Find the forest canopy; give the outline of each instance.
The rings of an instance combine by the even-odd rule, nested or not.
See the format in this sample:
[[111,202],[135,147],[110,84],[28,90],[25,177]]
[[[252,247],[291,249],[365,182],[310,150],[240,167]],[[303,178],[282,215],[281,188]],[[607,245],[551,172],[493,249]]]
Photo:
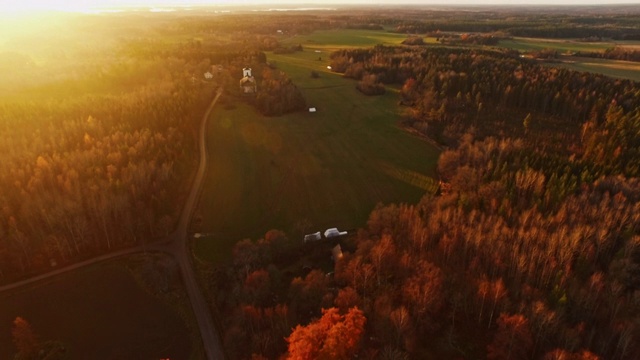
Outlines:
[[[342,48],[330,54],[330,69],[353,82],[360,95],[396,96],[403,115],[397,125],[443,149],[438,162],[439,191],[413,204],[382,204],[373,209],[365,225],[347,236],[311,244],[299,244],[279,230],[269,230],[261,239],[238,241],[227,263],[201,266],[227,356],[233,359],[290,358],[349,359],[355,357],[389,359],[435,358],[540,359],[636,359],[640,347],[640,83],[557,67],[553,62],[527,58],[519,52],[495,47],[497,40],[515,36],[627,41],[640,38],[639,14],[625,7],[604,14],[595,8],[577,16],[569,11],[512,10],[467,12],[401,9],[385,17],[368,10],[287,15],[241,14],[198,16],[189,13],[82,17],[71,19],[67,32],[43,38],[31,35],[5,40],[0,57],[0,187],[0,282],[9,282],[110,251],[140,245],[167,235],[174,229],[195,164],[197,124],[218,87],[224,87],[226,107],[245,101],[269,117],[306,109],[304,95],[286,73],[267,61],[270,52],[288,55],[305,50],[306,44],[290,46],[280,40],[319,30],[389,31],[408,35],[404,45]],[[637,61],[637,51],[615,48],[582,56]],[[16,321],[20,352],[31,353],[35,345],[26,322]],[[243,68],[252,67],[259,91],[245,93],[238,84]],[[542,49],[537,56],[551,61],[559,56],[554,50]],[[426,34],[439,37],[435,44],[423,40]],[[331,251],[342,254],[329,261]]]

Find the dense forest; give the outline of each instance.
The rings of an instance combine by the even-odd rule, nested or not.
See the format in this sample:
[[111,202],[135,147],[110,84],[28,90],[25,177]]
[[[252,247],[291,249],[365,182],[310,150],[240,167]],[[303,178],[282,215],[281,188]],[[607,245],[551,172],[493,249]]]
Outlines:
[[[2,69],[12,69],[0,87],[0,120],[1,134],[0,197],[2,204],[2,220],[0,224],[0,282],[8,281],[119,248],[144,244],[172,231],[193,170],[197,124],[213,95],[216,86],[227,87],[229,96],[241,97],[238,83],[243,67],[254,67],[265,94],[250,100],[266,114],[279,114],[304,107],[304,102],[299,91],[284,74],[266,66],[266,55],[259,50],[276,48],[279,44],[273,37],[251,34],[229,34],[224,42],[217,41],[218,35],[207,41],[189,39],[175,42],[148,33],[139,25],[115,21],[114,27],[96,26],[81,36],[73,30],[87,30],[89,20],[80,18],[70,22],[71,29],[45,48],[20,38],[22,52],[6,51],[0,57]],[[210,82],[203,79],[201,74],[214,68],[221,69]],[[159,20],[143,19],[169,36]],[[94,18],[99,24],[105,18]],[[277,102],[271,98],[281,94]]]
[[[635,82],[545,66],[520,57],[517,52],[415,45],[343,50],[331,54],[331,69],[357,81],[356,88],[385,84],[401,87],[400,103],[407,111],[401,125],[445,145],[437,167],[442,186],[438,196],[426,195],[420,203],[380,206],[371,213],[367,226],[350,238],[319,245],[289,248],[285,234],[274,230],[255,242],[244,240],[236,245],[232,264],[218,267],[209,276],[227,351],[231,358],[345,359],[354,357],[388,359],[433,358],[542,359],[635,359],[640,351],[639,293],[640,289],[640,152],[640,86]],[[340,243],[345,254],[326,264],[332,247]]]
[[593,52],[583,53],[579,52],[575,55],[580,56],[608,59],[640,62],[640,51],[636,50],[630,50],[619,47],[612,48],[608,48],[603,52]]
[[445,32],[478,33],[496,33],[513,36],[544,38],[570,38],[590,40],[607,38],[617,40],[640,40],[640,30],[637,11],[633,6],[610,9],[603,9],[596,6],[590,9],[586,9],[578,14],[571,8],[553,7],[522,9],[508,9],[508,8],[462,12],[450,9],[436,12],[416,10],[412,13],[405,13],[403,17],[387,25],[394,26],[394,31],[412,34],[424,34],[438,31]]
[[459,178],[466,180],[469,170],[488,170],[496,156],[506,159],[523,150],[518,142],[489,138],[481,142],[467,139],[460,149],[447,152],[447,158],[462,162],[454,173],[451,190],[447,195],[424,199],[420,204],[380,207],[373,212],[367,225],[352,241],[356,247],[336,263],[334,276],[328,276],[318,268],[292,279],[287,267],[286,254],[277,249],[283,235],[272,231],[255,244],[247,241],[238,244],[234,253],[234,265],[217,275],[218,305],[228,317],[225,323],[225,344],[232,358],[248,358],[253,352],[271,359],[288,350],[288,359],[347,358],[356,353],[365,358],[399,359],[445,356],[449,358],[528,359],[633,359],[637,353],[638,336],[639,238],[636,232],[640,219],[637,199],[640,193],[637,180],[605,178],[566,198],[552,211],[539,211],[535,197],[548,191],[545,176],[532,170],[505,173],[499,181],[459,184]]
[[[348,77],[361,80],[373,77],[383,83],[401,85],[402,103],[410,107],[405,124],[446,145],[455,145],[464,134],[470,131],[480,138],[492,135],[520,135],[529,146],[536,150],[530,154],[529,166],[538,169],[545,166],[548,177],[553,174],[578,177],[576,181],[588,183],[604,175],[638,176],[640,155],[639,84],[628,80],[616,80],[603,76],[549,67],[519,57],[517,53],[506,51],[476,50],[439,47],[390,47],[378,46],[373,49],[343,50],[331,54],[332,68]],[[497,113],[508,113],[509,117],[496,116]]]
[[175,207],[193,165],[188,154],[194,152],[194,121],[210,99],[212,91],[171,72],[168,61],[156,65],[158,70],[167,72],[164,81],[121,94],[95,95],[40,101],[23,101],[5,102],[0,105],[2,133],[0,144],[3,159],[0,172],[0,197],[2,201],[3,222],[0,227],[1,270],[4,276],[28,273],[111,249],[146,241],[171,231],[180,207]]

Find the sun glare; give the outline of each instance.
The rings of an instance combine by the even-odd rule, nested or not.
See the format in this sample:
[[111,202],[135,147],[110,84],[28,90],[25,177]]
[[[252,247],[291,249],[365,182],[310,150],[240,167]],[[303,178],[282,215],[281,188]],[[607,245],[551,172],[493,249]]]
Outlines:
[[7,50],[6,46],[14,40],[24,35],[35,34],[50,25],[59,22],[63,19],[59,14],[74,12],[85,12],[91,9],[91,7],[97,5],[96,2],[77,0],[21,0],[17,1],[7,0],[0,0],[0,50]]
[[5,15],[18,14],[22,14],[47,11],[84,11],[88,9],[89,5],[87,1],[73,0],[59,0],[55,1],[39,0],[24,0],[22,1],[18,1],[4,2],[0,3],[0,13]]

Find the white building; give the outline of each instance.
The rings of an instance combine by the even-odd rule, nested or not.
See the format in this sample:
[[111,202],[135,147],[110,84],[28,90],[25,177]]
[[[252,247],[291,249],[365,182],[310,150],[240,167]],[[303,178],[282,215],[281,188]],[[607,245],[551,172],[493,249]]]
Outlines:
[[324,236],[327,238],[337,237],[340,236],[347,235],[347,232],[345,231],[341,232],[336,228],[329,228],[324,232]]
[[319,230],[318,232],[310,234],[305,235],[304,237],[304,241],[305,243],[308,242],[321,240],[321,234]]

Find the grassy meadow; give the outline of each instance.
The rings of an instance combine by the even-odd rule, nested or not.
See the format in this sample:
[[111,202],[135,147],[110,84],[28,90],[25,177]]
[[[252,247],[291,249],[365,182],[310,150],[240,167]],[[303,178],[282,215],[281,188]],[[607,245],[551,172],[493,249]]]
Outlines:
[[11,359],[15,350],[11,338],[12,321],[18,316],[27,320],[42,341],[54,340],[64,343],[69,359],[157,359],[161,358],[182,359],[191,359],[192,339],[183,319],[174,306],[167,304],[142,288],[123,260],[95,265],[68,273],[34,286],[0,294],[0,359]]
[[598,73],[615,78],[628,79],[640,82],[640,63],[636,62],[615,60],[602,59],[578,57],[571,57],[550,65],[555,66],[553,67],[561,66],[572,70],[585,72]]
[[566,39],[545,39],[531,38],[513,37],[515,38],[502,40],[499,42],[499,46],[502,47],[514,49],[523,52],[544,50],[545,49],[550,49],[555,50],[561,53],[574,52],[602,52],[608,48],[616,47],[614,42],[585,42]]
[[[391,46],[394,45],[399,45],[409,36],[406,34],[394,33],[383,30],[338,29],[336,30],[329,30],[317,31],[311,34],[305,35],[297,35],[282,40],[282,44],[295,45],[301,44],[307,50],[320,50],[329,52],[345,48],[363,48],[372,47],[379,44]],[[431,37],[423,37],[425,44],[437,44],[436,39]]]
[[[604,52],[607,48],[622,47],[632,50],[637,50],[640,46],[640,42],[634,41],[620,41],[584,42],[567,39],[545,39],[523,38],[516,37],[508,40],[501,40],[498,46],[513,49],[523,52],[538,51],[546,49],[552,49],[557,51],[562,54],[569,54],[577,52]],[[602,74],[611,77],[640,81],[640,63],[635,62],[570,56],[562,56],[558,62],[551,63],[550,66],[557,67],[564,67],[572,70]]]
[[[303,52],[281,55],[268,54],[268,61],[287,73],[303,92],[309,106],[318,109],[315,113],[304,112],[269,118],[260,115],[248,105],[225,98],[212,114],[208,136],[210,165],[198,212],[203,220],[201,231],[213,234],[198,241],[195,251],[199,257],[212,261],[226,259],[233,244],[243,238],[258,238],[272,228],[283,230],[293,239],[301,238],[303,234],[328,228],[353,229],[364,225],[369,214],[377,203],[405,202],[416,203],[426,192],[434,190],[435,182],[431,177],[435,172],[438,150],[425,141],[406,132],[397,126],[400,113],[397,90],[389,89],[385,95],[377,97],[366,96],[357,91],[353,82],[327,70],[329,49],[350,45],[339,32],[320,32],[314,35],[290,39],[294,43],[301,42],[305,48]],[[347,38],[357,46],[374,45],[378,40],[401,41],[396,35],[381,32],[349,31]],[[311,70],[319,72],[319,78],[310,77]]]
[[336,29],[338,30],[329,30],[317,31],[311,34],[305,35],[298,35],[281,40],[285,44],[300,44],[306,49],[320,49],[328,51],[333,51],[343,48],[372,47],[378,44],[389,45],[397,45],[407,38],[406,34],[393,33],[382,30]]

